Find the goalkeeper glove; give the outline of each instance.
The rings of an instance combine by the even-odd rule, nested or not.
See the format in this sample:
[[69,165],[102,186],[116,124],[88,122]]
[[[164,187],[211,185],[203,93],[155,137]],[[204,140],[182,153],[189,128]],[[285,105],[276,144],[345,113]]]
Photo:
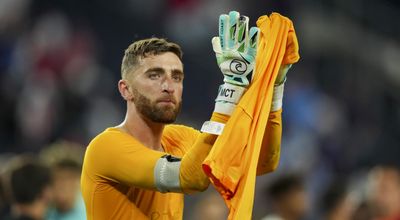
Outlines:
[[220,113],[227,115],[231,115],[235,107],[251,81],[255,64],[259,35],[259,30],[257,27],[253,27],[248,30],[248,24],[249,18],[240,14],[235,11],[231,11],[229,15],[223,14],[219,16],[219,37],[214,37],[212,40],[213,49],[216,54],[217,62],[224,76],[224,83],[219,88],[219,90],[214,111]]

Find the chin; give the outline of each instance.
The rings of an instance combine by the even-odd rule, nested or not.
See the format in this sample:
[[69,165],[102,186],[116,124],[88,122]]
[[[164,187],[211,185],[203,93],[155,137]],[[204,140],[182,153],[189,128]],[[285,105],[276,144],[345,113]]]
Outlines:
[[164,118],[160,118],[156,119],[151,120],[156,123],[169,124],[171,124],[175,122],[175,117],[174,119]]

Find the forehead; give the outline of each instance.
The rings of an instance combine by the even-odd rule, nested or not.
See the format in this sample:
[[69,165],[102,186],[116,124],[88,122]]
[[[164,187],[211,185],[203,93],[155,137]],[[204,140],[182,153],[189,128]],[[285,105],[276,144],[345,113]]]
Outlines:
[[183,69],[183,65],[181,61],[177,55],[171,52],[164,52],[166,53],[156,54],[157,55],[150,54],[145,57],[140,58],[138,63],[140,68],[163,67],[161,68],[170,69],[177,69],[181,70]]

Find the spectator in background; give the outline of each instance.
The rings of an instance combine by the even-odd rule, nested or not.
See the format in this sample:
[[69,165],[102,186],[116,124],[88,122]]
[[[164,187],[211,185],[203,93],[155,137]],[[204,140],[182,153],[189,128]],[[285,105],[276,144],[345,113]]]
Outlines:
[[49,168],[34,161],[28,161],[22,163],[20,166],[11,171],[10,178],[10,186],[12,197],[11,209],[9,215],[2,219],[9,220],[43,220],[45,216],[52,197],[51,186],[52,177]]
[[368,182],[368,194],[367,203],[373,215],[373,219],[378,220],[400,220],[400,173],[398,168],[389,166],[378,166],[370,171]]
[[333,182],[322,195],[319,203],[317,204],[321,206],[322,215],[321,219],[332,220],[349,220],[354,219],[353,217],[355,210],[356,206],[355,202],[349,194],[347,190],[346,184],[341,182]]
[[84,152],[83,146],[72,142],[64,141],[59,141],[43,149],[40,153],[41,160],[46,162],[51,169],[53,174],[53,182],[52,186],[53,190],[53,202],[46,217],[46,220],[86,220],[86,213],[84,204],[80,189],[80,178],[82,167],[82,163]]
[[0,219],[2,219],[2,217],[5,213],[8,207],[7,206],[7,201],[4,190],[4,186],[2,178],[2,176],[0,176]]
[[303,219],[308,211],[308,201],[303,181],[300,176],[290,175],[286,175],[288,176],[283,176],[275,180],[267,189],[267,195],[271,202],[273,207],[273,212],[261,219],[264,220],[298,220]]
[[46,218],[48,220],[86,220],[86,213],[84,204],[83,199],[81,195],[80,189],[80,185],[81,165],[75,161],[70,159],[64,159],[54,164],[52,168],[53,172],[53,205],[50,209],[48,214]]
[[227,219],[228,215],[228,210],[221,196],[215,191],[210,191],[204,196],[202,198],[195,206],[194,209],[194,214],[193,218],[196,220],[204,220],[202,219],[211,220],[218,220]]

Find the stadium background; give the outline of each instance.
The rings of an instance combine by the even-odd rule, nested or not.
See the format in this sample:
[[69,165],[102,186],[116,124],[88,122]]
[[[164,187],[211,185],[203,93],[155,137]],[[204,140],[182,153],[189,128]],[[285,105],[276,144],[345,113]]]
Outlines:
[[[219,14],[234,10],[249,16],[252,26],[259,16],[276,11],[291,18],[295,26],[300,45],[301,60],[289,72],[284,98],[282,155],[280,165],[276,173],[258,178],[254,216],[259,217],[265,214],[269,206],[264,197],[264,186],[277,175],[294,172],[303,175],[312,202],[316,203],[318,196],[331,181],[342,177],[352,182],[360,182],[372,167],[378,164],[390,164],[400,167],[400,28],[400,4],[394,0],[346,0],[323,1],[309,0],[293,1],[167,0],[116,0],[112,1],[44,0],[0,0],[0,159],[0,164],[5,164],[9,155],[30,152],[38,152],[56,141],[67,140],[84,146],[95,135],[106,127],[117,124],[123,119],[125,106],[118,93],[116,84],[120,76],[120,64],[124,49],[134,40],[152,36],[165,37],[180,44],[184,51],[185,74],[183,107],[179,122],[198,128],[211,114],[218,86],[223,79],[216,64],[210,41],[211,37],[217,34]],[[202,196],[194,196],[187,200],[186,216],[190,215],[193,206]]]

